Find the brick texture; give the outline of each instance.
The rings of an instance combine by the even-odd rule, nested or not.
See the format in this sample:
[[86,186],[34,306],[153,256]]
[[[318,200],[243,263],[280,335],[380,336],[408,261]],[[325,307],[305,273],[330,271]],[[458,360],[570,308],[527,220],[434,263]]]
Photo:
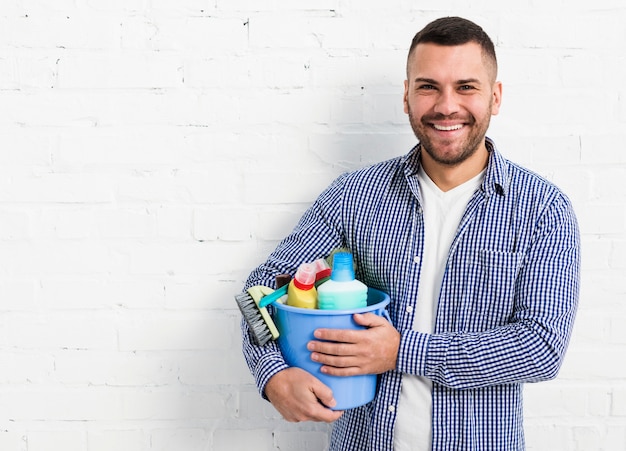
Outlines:
[[406,153],[415,140],[401,107],[406,51],[413,34],[434,17],[459,14],[479,22],[496,41],[504,90],[503,106],[489,133],[508,157],[552,179],[568,193],[577,208],[583,236],[583,286],[578,320],[563,370],[555,381],[525,388],[528,451],[620,450],[626,447],[626,256],[626,87],[626,9],[621,0],[502,3],[496,0],[429,2],[354,0],[111,0],[9,1],[0,11],[0,413],[0,449],[10,451],[135,451],[320,450],[328,447],[328,425],[286,423],[256,392],[240,352],[239,315],[233,299],[247,275],[289,230],[319,191],[341,172]]

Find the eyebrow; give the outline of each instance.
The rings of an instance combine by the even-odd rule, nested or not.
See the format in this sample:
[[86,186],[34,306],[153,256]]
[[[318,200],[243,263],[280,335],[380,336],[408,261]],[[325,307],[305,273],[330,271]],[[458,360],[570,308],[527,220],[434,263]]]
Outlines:
[[[414,81],[414,82],[419,83],[426,83],[430,84],[437,85],[439,84],[436,80],[428,78],[422,77],[417,77]],[[481,80],[474,78],[470,78],[466,79],[462,79],[457,81],[456,84],[459,85],[470,84],[475,83],[479,84]]]
[[427,78],[419,77],[414,80],[417,83],[421,82],[424,83],[433,84],[437,84],[439,83],[435,80]]

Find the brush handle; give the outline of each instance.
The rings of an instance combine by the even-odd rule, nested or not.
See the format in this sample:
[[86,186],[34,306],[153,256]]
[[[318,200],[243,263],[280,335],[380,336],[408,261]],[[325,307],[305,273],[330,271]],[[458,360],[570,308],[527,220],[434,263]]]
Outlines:
[[289,284],[287,284],[278,289],[271,293],[263,297],[259,302],[259,308],[264,308],[271,304],[277,300],[281,297],[287,294],[287,291]]

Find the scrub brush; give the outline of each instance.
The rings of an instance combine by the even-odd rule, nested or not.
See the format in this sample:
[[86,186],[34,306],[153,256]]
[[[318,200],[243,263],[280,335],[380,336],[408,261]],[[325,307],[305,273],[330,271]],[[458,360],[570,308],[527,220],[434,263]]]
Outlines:
[[279,332],[266,308],[270,304],[287,294],[287,284],[276,290],[272,290],[271,288],[259,285],[251,287],[244,293],[235,295],[235,299],[242,314],[249,327],[251,333],[254,340],[257,345],[262,346],[271,340],[275,340],[279,337]]

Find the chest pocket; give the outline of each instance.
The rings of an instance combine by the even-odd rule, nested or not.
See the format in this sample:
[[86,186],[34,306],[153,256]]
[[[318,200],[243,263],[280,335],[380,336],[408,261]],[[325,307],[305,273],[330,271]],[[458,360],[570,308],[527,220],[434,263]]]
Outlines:
[[523,254],[519,252],[506,252],[486,250],[480,250],[478,258],[478,275],[474,293],[472,293],[472,309],[481,324],[481,329],[488,329],[506,324],[509,320],[514,309],[516,280],[523,261]]

